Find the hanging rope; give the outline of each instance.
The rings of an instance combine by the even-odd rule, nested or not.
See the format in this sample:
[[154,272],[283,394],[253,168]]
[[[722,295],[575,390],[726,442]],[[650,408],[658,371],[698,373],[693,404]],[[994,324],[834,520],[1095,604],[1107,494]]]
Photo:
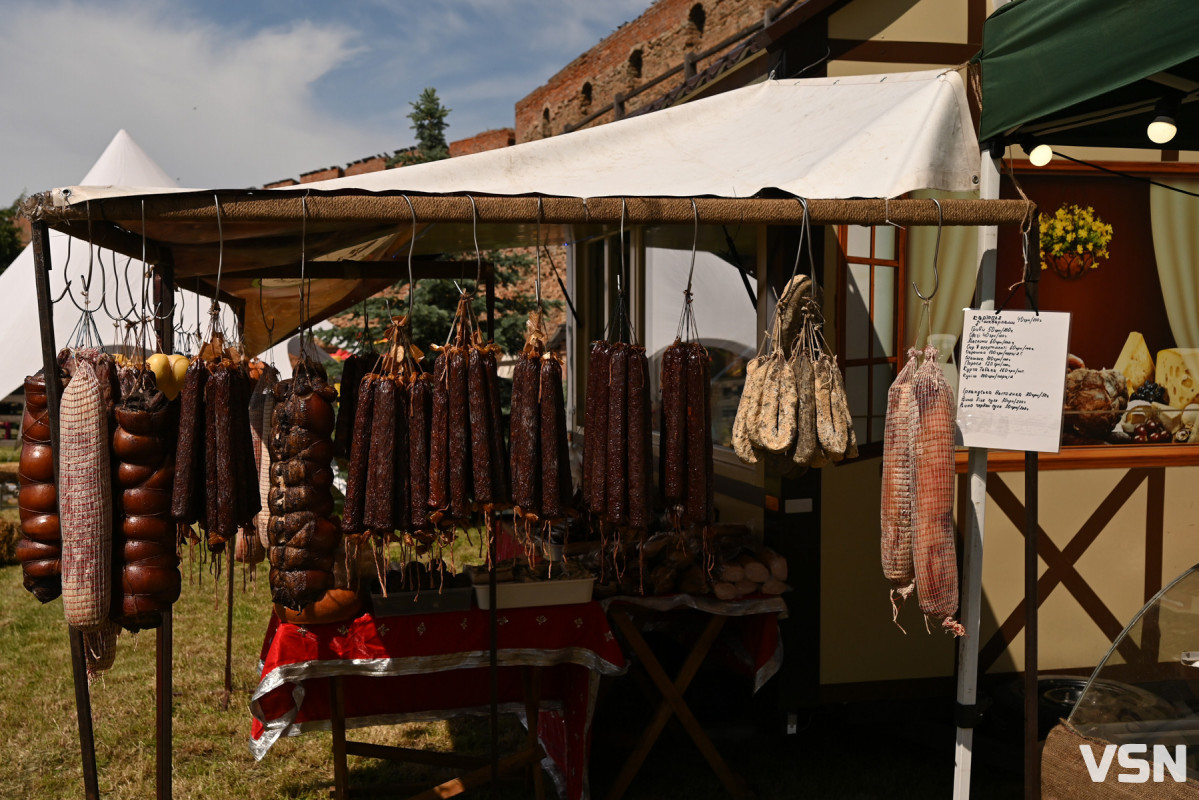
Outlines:
[[693,244],[691,249],[690,264],[686,286],[683,292],[684,301],[675,337],[681,341],[685,336],[689,341],[698,339],[698,332],[693,309],[693,278],[696,260],[698,244],[699,220],[698,209],[693,197],[691,201],[693,213]]

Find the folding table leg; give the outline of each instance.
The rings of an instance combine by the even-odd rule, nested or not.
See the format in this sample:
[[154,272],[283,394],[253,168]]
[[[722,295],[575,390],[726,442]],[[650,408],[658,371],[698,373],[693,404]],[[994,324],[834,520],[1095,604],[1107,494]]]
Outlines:
[[337,800],[348,800],[348,770],[347,763],[343,684],[341,676],[332,676],[330,680],[332,747],[334,778],[333,797]]
[[[540,754],[539,729],[541,674],[541,667],[522,667],[522,679],[524,686],[525,708],[527,727],[526,750]],[[545,794],[543,771],[539,759],[531,765],[535,800],[544,800]]]
[[684,701],[683,694],[705,659],[726,620],[724,616],[712,615],[704,630],[692,648],[674,681],[670,679],[635,625],[624,611],[615,608],[610,616],[626,638],[664,698],[654,714],[629,758],[624,765],[606,799],[618,800],[626,791],[672,714],[677,716],[680,722],[729,793],[736,798],[748,797],[747,789],[732,773]]

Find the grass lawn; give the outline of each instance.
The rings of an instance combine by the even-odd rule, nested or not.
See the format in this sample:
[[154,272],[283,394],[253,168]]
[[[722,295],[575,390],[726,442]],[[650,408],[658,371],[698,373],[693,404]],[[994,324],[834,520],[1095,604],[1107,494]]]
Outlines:
[[[779,736],[770,722],[769,684],[755,701],[745,685],[700,672],[692,701],[731,767],[745,777],[761,800],[806,797],[867,798],[949,796],[953,769],[951,697],[935,704],[908,701],[907,706],[817,709],[802,717],[798,735]],[[224,661],[225,592],[202,564],[185,560],[183,596],[174,609],[174,797],[184,798],[327,798],[332,776],[329,733],[312,733],[279,741],[261,762],[254,762],[247,745],[250,728],[248,700],[259,679],[257,658],[270,610],[265,564],[243,588],[242,566],[237,564],[234,618],[234,695],[227,711],[221,708]],[[5,797],[53,798],[82,796],[82,784],[67,636],[60,601],[41,606],[21,588],[19,567],[0,567],[0,729],[9,731]],[[116,666],[91,687],[101,794],[105,798],[141,800],[154,795],[154,631],[121,636]],[[626,794],[630,800],[700,800],[727,796],[681,729],[671,725]],[[604,797],[652,706],[629,677],[606,681],[595,719],[591,769],[593,797]],[[486,754],[488,726],[484,717],[356,730],[350,736],[365,741]],[[383,780],[433,784],[454,774],[410,765],[396,766],[350,757],[352,786]],[[975,761],[975,798],[1019,797],[1019,756],[998,767],[983,754]],[[502,717],[503,747],[514,750],[524,733],[514,717]],[[531,797],[528,787],[518,784],[504,787],[503,798]]]

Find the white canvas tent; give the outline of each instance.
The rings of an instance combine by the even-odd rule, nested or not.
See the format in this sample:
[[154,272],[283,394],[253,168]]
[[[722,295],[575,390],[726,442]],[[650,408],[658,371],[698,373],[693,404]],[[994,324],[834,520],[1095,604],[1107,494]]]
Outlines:
[[[844,198],[891,198],[922,188],[969,192],[977,186],[979,158],[961,76],[950,69],[911,73],[802,80],[772,80],[658,112],[517,146],[443,161],[272,190],[189,190],[110,185],[65,187],[31,198],[31,214],[61,229],[80,231],[85,201],[90,201],[95,229],[104,228],[109,246],[140,251],[142,230],[149,230],[155,255],[170,259],[180,286],[198,278],[215,285],[215,264],[224,263],[220,290],[242,298],[265,314],[246,314],[246,339],[252,348],[266,345],[263,317],[276,320],[276,336],[291,335],[301,322],[296,282],[302,248],[313,283],[307,304],[313,319],[322,319],[387,286],[402,263],[414,225],[407,200],[412,200],[418,221],[415,255],[473,251],[476,240],[481,248],[534,245],[538,216],[548,225],[541,235],[558,242],[584,238],[601,224],[657,222],[691,224],[693,196],[703,222],[795,224],[801,212],[793,197],[822,198],[826,212],[844,213]],[[977,209],[956,218],[946,203],[946,224],[971,224]],[[936,222],[936,215],[926,202],[919,223]],[[1017,222],[1024,207],[1013,200],[1009,212]],[[153,214],[143,228],[141,200]],[[319,280],[332,273],[342,280]]]
[[[36,344],[38,322],[34,276],[34,261],[32,245],[24,250],[0,276],[0,297],[6,298],[8,307],[0,319],[0,342],[4,343],[4,355],[0,360],[0,397],[19,389],[24,379],[41,368],[41,356]],[[133,185],[158,189],[176,188],[176,183],[123,128],[114,137],[82,181],[86,185]],[[122,255],[97,246],[91,255],[93,276],[89,297],[92,309],[97,309],[103,291],[106,309],[114,315],[130,312],[132,298],[139,301],[142,264],[138,255]],[[83,304],[81,284],[89,263],[88,245],[63,233],[50,231],[50,245],[52,258],[51,289],[54,298],[61,296],[70,278],[75,302]],[[63,345],[80,320],[81,312],[68,296],[64,296],[54,307],[54,323],[59,345]],[[194,292],[183,289],[176,296],[177,329],[195,329],[196,302],[206,311],[211,301],[197,297]],[[115,328],[103,310],[97,310],[94,318],[104,345],[121,345],[123,328]],[[274,353],[277,366],[289,376],[290,367],[283,344]],[[232,317],[225,311],[224,324],[232,324]],[[98,274],[101,268],[108,269],[105,279]],[[114,265],[120,286],[113,278]],[[125,287],[126,276],[134,285]]]

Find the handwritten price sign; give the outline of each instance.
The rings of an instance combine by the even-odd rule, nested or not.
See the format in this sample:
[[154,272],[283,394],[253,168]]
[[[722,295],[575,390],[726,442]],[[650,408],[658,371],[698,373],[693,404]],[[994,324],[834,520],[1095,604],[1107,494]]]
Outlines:
[[1059,312],[1003,311],[999,312],[966,309],[964,321],[957,418],[959,443],[970,447],[1047,452],[1058,452],[1060,445],[1070,314]]

